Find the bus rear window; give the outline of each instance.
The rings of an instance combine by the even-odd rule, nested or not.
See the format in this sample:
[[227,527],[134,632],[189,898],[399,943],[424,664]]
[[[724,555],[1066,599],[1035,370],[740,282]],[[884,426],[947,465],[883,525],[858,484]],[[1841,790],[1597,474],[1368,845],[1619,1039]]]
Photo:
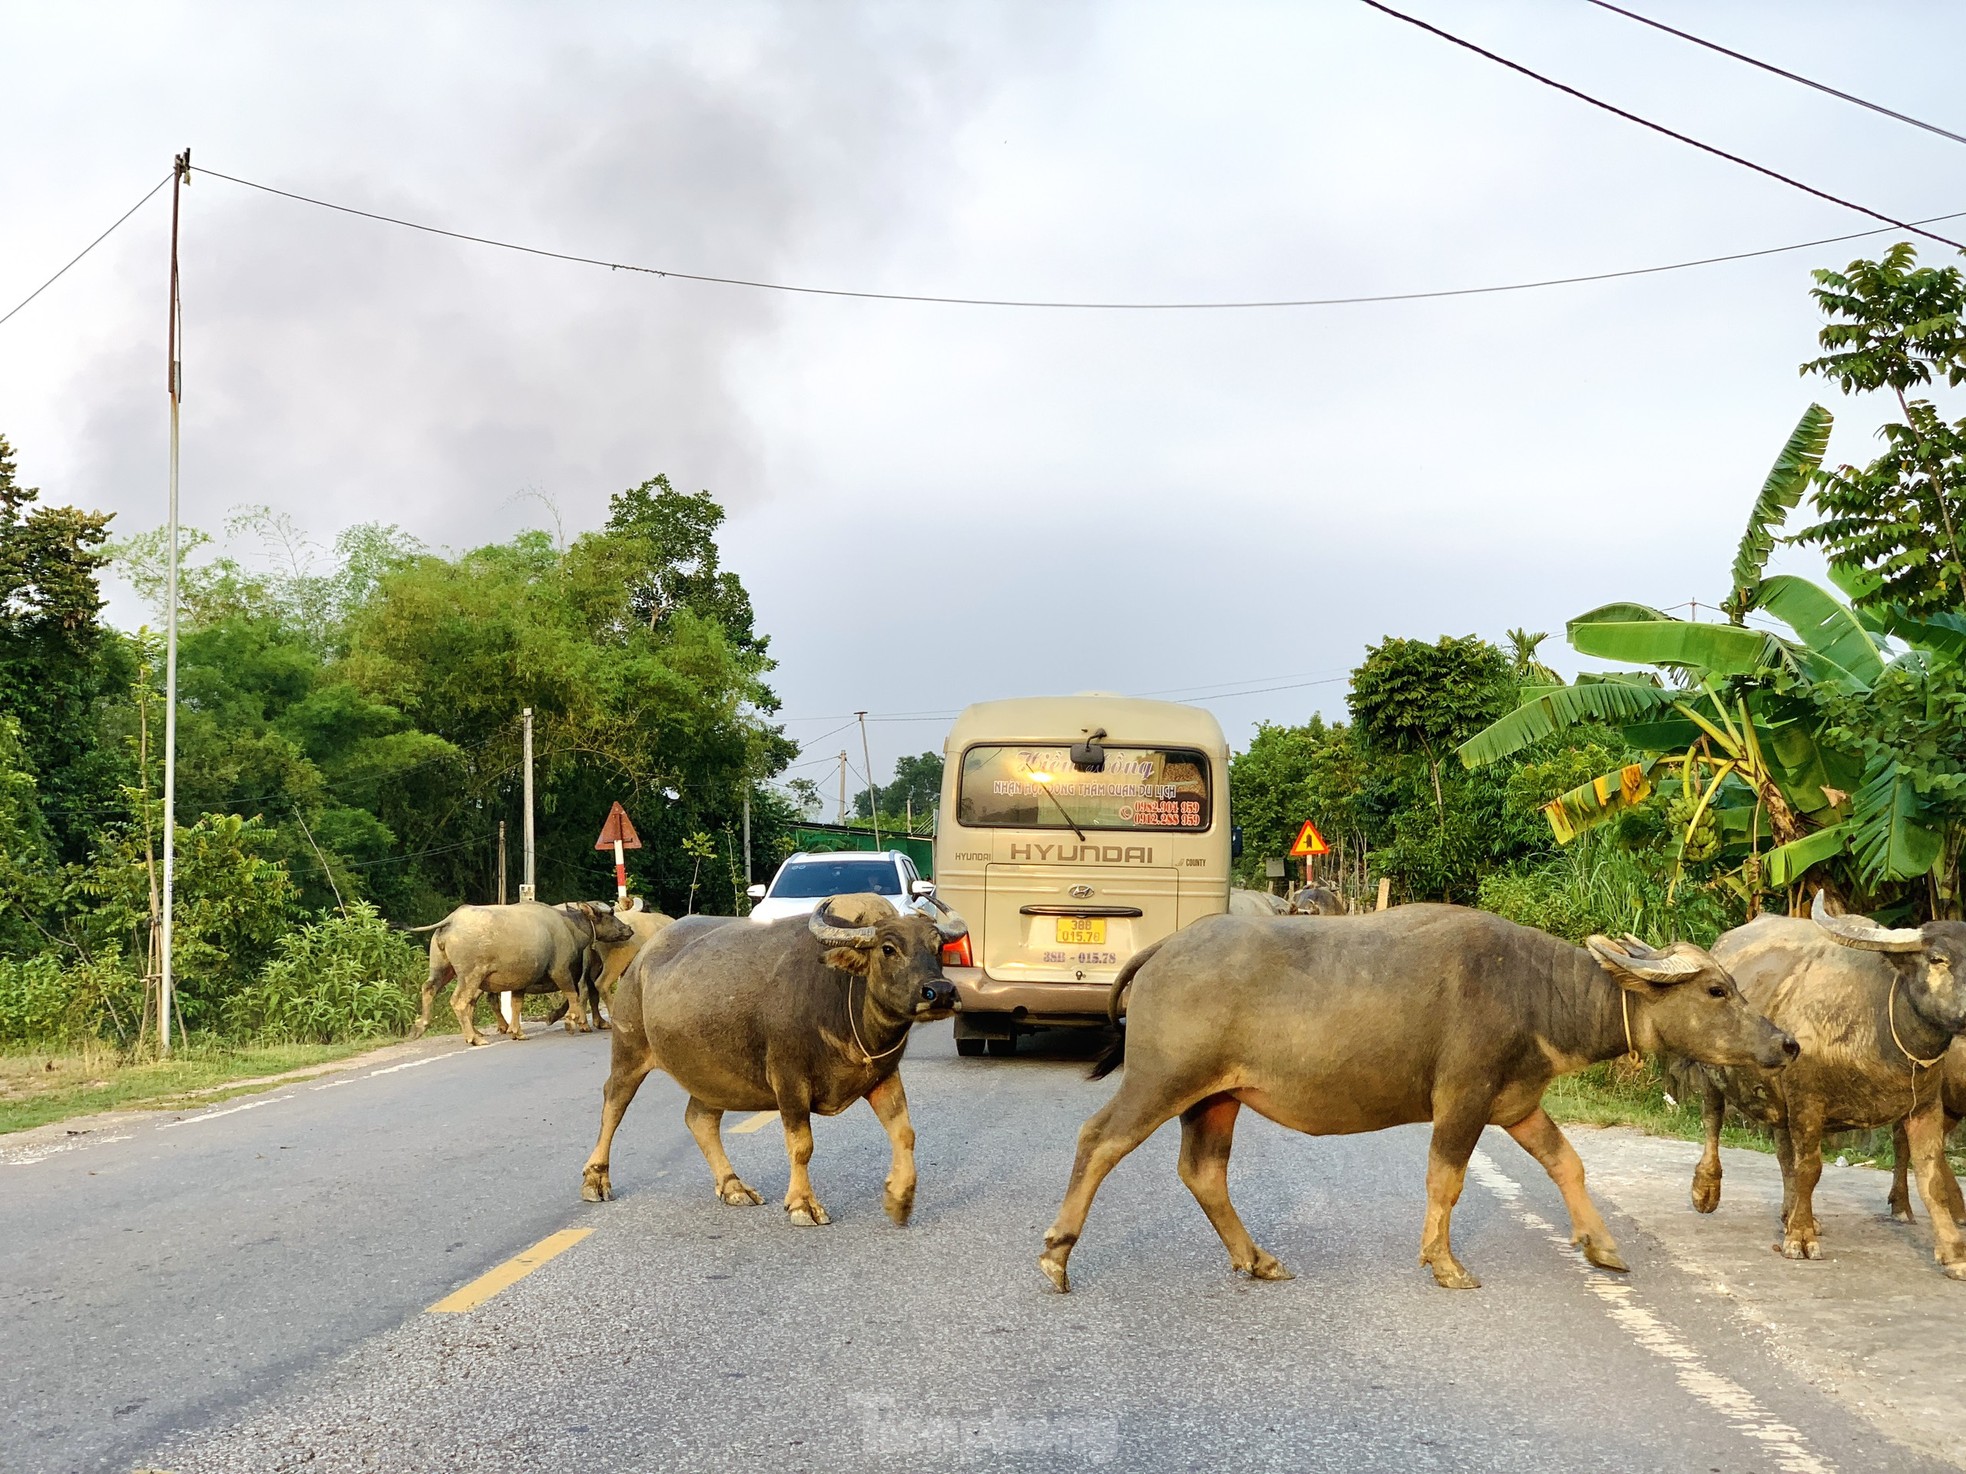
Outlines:
[[1108,830],[1203,831],[1212,823],[1207,756],[1196,750],[1107,746],[1103,771],[1082,771],[1071,765],[1069,744],[977,746],[965,751],[958,795],[958,821],[968,827]]

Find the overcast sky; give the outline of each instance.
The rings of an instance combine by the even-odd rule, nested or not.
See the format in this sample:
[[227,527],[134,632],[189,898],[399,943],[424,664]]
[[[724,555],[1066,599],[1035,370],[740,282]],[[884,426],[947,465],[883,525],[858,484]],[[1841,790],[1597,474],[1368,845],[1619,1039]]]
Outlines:
[[[1609,598],[1718,602],[1744,515],[1778,447],[1812,397],[1839,411],[1833,458],[1868,459],[1876,413],[1795,372],[1814,345],[1808,275],[1895,237],[1624,280],[1448,300],[1249,312],[1069,312],[868,302],[695,284],[518,256],[319,211],[204,176],[185,195],[184,520],[215,531],[237,505],[269,502],[327,541],[340,526],[377,518],[456,551],[543,524],[550,499],[570,534],[600,521],[610,493],[660,471],[730,507],[726,555],[755,595],[793,735],[837,753],[847,713],[939,714],[874,724],[875,767],[941,743],[951,711],[975,699],[1091,688],[1202,698],[1241,746],[1259,721],[1343,714],[1344,675],[1380,637],[1555,630],[1544,656],[1570,670],[1563,621]],[[890,292],[1106,300],[1249,299],[1429,291],[1648,266],[1865,230],[1865,219],[1603,114],[1356,3],[1128,4],[0,6],[0,309],[3,313],[167,173],[170,158],[361,207],[572,253],[719,275]],[[1412,0],[1403,8],[1622,106],[1902,219],[1966,209],[1966,149],[1571,0]],[[163,521],[166,191],[0,332],[0,426],[47,500],[113,509],[124,533]],[[1966,7],[1937,0],[1849,5],[1632,0],[1634,9],[1965,133]],[[120,591],[111,612],[130,625],[144,612]]]

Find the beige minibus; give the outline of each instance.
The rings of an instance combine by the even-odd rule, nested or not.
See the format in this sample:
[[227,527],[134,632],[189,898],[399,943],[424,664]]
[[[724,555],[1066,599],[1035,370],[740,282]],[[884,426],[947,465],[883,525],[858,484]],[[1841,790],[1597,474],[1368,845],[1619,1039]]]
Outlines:
[[938,898],[968,921],[970,936],[944,952],[944,973],[956,984],[963,1006],[955,1021],[957,1048],[964,1055],[1013,1053],[1018,1036],[1032,1028],[1105,1023],[1109,985],[1131,955],[1179,928],[1228,907],[1231,853],[1226,741],[1213,715],[1191,706],[1088,692],[1077,696],[1016,699],[971,705],[949,733],[933,861]]

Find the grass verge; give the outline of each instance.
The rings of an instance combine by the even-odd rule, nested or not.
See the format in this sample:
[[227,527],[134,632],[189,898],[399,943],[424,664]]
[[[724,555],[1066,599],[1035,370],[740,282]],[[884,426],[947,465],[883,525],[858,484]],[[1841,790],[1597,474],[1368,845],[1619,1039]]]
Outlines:
[[[232,1045],[194,1040],[166,1061],[129,1062],[118,1050],[106,1045],[85,1045],[69,1051],[0,1054],[0,1135],[86,1114],[126,1108],[164,1108],[180,1104],[193,1092],[207,1092],[238,1082],[335,1061],[394,1042],[389,1039],[370,1039],[333,1044]],[[214,1096],[200,1095],[197,1104],[208,1104]]]
[[[1655,1135],[1698,1141],[1704,1139],[1698,1100],[1667,1102],[1665,1081],[1655,1065],[1648,1062],[1635,1067],[1616,1060],[1556,1079],[1545,1094],[1544,1106],[1559,1123],[1633,1127]],[[1893,1161],[1892,1131],[1882,1129],[1833,1133],[1824,1138],[1825,1158],[1890,1171]],[[1767,1131],[1730,1111],[1722,1128],[1723,1145],[1773,1152],[1773,1140]],[[1948,1155],[1956,1172],[1966,1172],[1966,1133],[1958,1133],[1949,1144]]]

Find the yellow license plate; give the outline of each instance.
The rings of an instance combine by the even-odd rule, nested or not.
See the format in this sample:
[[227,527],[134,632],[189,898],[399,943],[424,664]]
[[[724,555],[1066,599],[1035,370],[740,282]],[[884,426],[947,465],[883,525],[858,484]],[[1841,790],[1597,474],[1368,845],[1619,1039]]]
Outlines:
[[1103,946],[1106,941],[1106,920],[1102,918],[1057,918],[1056,923],[1055,939],[1058,944],[1085,946],[1083,945]]

